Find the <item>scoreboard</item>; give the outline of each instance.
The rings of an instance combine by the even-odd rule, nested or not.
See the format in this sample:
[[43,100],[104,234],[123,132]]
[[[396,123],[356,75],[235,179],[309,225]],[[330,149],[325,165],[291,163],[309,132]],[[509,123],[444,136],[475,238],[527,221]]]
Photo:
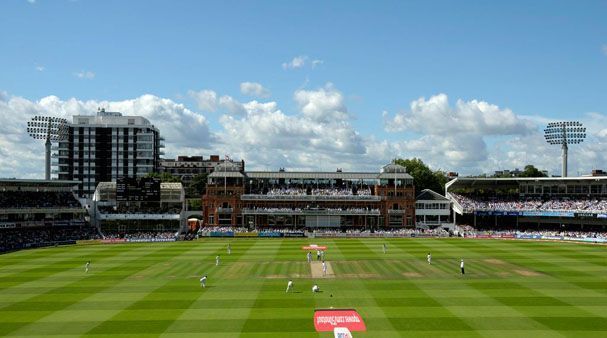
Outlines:
[[119,202],[160,202],[160,179],[148,177],[142,178],[123,177],[117,180],[116,189],[116,200]]

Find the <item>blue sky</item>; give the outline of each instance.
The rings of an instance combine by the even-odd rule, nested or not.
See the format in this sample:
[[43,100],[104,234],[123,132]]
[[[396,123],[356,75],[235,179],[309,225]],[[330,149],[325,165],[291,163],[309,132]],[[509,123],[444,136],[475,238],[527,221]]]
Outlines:
[[[375,1],[80,1],[10,0],[0,2],[0,107],[1,119],[22,115],[26,121],[35,109],[50,114],[86,113],[96,105],[123,108],[125,112],[146,115],[169,136],[180,134],[174,128],[188,127],[188,118],[195,120],[194,141],[168,137],[166,155],[228,153],[264,170],[280,167],[333,170],[337,166],[353,169],[373,169],[393,157],[420,157],[435,168],[471,173],[524,166],[525,161],[558,174],[558,148],[544,146],[540,131],[546,121],[580,119],[592,127],[587,143],[579,147],[577,159],[572,148],[570,168],[584,173],[597,166],[607,170],[606,151],[607,126],[607,1]],[[4,137],[0,141],[5,157],[25,153],[34,163],[25,167],[20,160],[0,170],[0,176],[37,176],[44,168],[37,168],[38,146],[14,134],[20,128],[5,125]],[[240,88],[245,81],[262,86],[265,91],[254,94]],[[247,102],[276,104],[260,112]],[[441,121],[469,127],[444,128]],[[180,125],[169,118],[186,114]],[[418,111],[411,105],[424,97]],[[485,123],[470,123],[470,119],[484,119]],[[305,133],[291,126],[303,126]]]

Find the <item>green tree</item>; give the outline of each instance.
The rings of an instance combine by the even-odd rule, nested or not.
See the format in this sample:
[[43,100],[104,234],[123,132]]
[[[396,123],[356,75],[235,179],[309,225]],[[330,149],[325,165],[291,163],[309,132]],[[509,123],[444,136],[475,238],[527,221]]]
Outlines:
[[440,170],[433,171],[420,159],[415,158],[411,159],[395,159],[396,164],[404,166],[409,174],[413,177],[416,193],[416,195],[425,189],[430,189],[440,194],[444,194],[444,186],[447,181],[446,173]]
[[206,191],[207,179],[208,173],[203,173],[197,175],[192,178],[192,180],[186,188],[186,196],[190,198],[200,198]]
[[532,165],[526,165],[524,168],[523,172],[518,176],[522,177],[546,177],[546,175],[538,169]]

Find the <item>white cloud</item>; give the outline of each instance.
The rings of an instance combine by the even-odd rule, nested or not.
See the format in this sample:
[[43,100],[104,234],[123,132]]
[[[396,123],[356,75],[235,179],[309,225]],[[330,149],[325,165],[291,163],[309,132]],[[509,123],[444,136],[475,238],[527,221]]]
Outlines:
[[31,4],[35,4],[36,2],[36,0],[27,0],[27,2]]
[[384,112],[384,116],[386,120],[385,127],[387,131],[402,131],[411,130],[424,133],[438,135],[462,133],[477,133],[485,135],[512,135],[527,134],[535,130],[536,126],[532,122],[514,114],[510,109],[503,109],[497,106],[483,101],[473,100],[469,101],[457,100],[455,107],[450,107],[447,94],[439,94],[426,99],[422,97],[410,103],[410,112],[401,112],[391,118]]
[[341,93],[329,84],[323,88],[307,91],[297,90],[294,96],[300,110],[297,114],[287,114],[280,110],[276,101],[264,102],[252,101],[242,104],[246,113],[240,116],[225,114],[219,119],[223,130],[218,133],[219,147],[224,147],[226,151],[247,159],[249,166],[268,169],[275,169],[279,167],[318,169],[333,170],[338,167],[347,168],[364,168],[369,158],[375,164],[378,160],[375,154],[369,156],[364,138],[351,126]]
[[94,100],[84,101],[73,98],[64,100],[54,96],[48,96],[36,101],[31,101],[21,97],[5,95],[0,95],[0,149],[2,149],[2,166],[0,166],[0,177],[43,177],[44,163],[43,143],[30,138],[26,131],[26,122],[35,115],[44,115],[64,117],[71,121],[71,115],[91,115],[95,113],[98,107],[104,107],[110,111],[117,111],[127,115],[137,115],[146,117],[153,124],[160,129],[161,135],[166,138],[166,152],[169,157],[184,153],[198,153],[203,149],[210,149],[209,145],[214,142],[214,136],[210,133],[207,120],[204,116],[188,109],[183,105],[168,99],[147,94],[133,99],[118,101],[98,101]]
[[293,58],[291,61],[282,63],[282,68],[286,70],[293,69],[297,69],[305,67],[308,65],[312,68],[316,68],[324,63],[324,61],[320,59],[309,59],[311,58],[305,55],[301,55]]
[[286,70],[289,69],[293,69],[302,68],[305,64],[308,59],[308,57],[304,55],[300,55],[302,56],[297,56],[295,57],[290,61],[282,64],[282,68]]
[[226,112],[231,115],[240,116],[242,116],[246,114],[246,110],[242,103],[241,103],[230,96],[225,95],[220,98],[218,102],[220,107]]
[[340,121],[347,120],[349,117],[347,109],[344,104],[344,100],[343,95],[330,83],[323,88],[316,90],[297,90],[294,95],[294,98],[303,114],[308,118],[314,121],[323,122],[338,120]]
[[215,91],[209,90],[193,91],[188,91],[188,95],[194,99],[199,109],[205,112],[214,112],[217,108],[217,95]]
[[40,65],[37,65],[35,68],[37,71],[42,72],[45,70],[45,67]]
[[[75,114],[93,114],[98,107],[146,117],[158,127],[167,140],[166,156],[208,154],[229,154],[233,158],[245,160],[249,169],[324,170],[376,170],[395,157],[407,158],[418,157],[435,169],[451,170],[466,174],[490,173],[494,170],[522,168],[527,164],[532,164],[541,169],[548,169],[554,174],[560,174],[560,147],[547,145],[543,138],[542,128],[550,119],[532,116],[522,117],[509,110],[479,100],[459,101],[450,107],[446,96],[437,95],[427,99],[413,100],[410,112],[389,116],[386,112],[385,123],[394,125],[388,129],[400,132],[393,140],[381,135],[364,135],[353,126],[351,113],[345,103],[345,95],[332,85],[310,90],[296,90],[293,95],[296,111],[284,112],[280,102],[255,100],[240,102],[228,95],[219,95],[214,91],[190,92],[190,96],[202,99],[204,111],[216,111],[217,128],[211,133],[207,120],[203,115],[169,99],[148,95],[122,101],[84,101],[73,98],[65,100],[50,95],[35,102],[0,91],[0,154],[3,164],[0,168],[0,177],[12,176],[41,177],[43,173],[43,144],[29,138],[25,131],[26,120],[37,114],[70,117]],[[587,142],[570,147],[570,174],[587,173],[593,168],[607,169],[607,114],[588,113],[580,120],[589,127]],[[497,125],[492,119],[500,119]]]
[[266,98],[270,96],[271,95],[270,91],[261,85],[261,84],[253,82],[244,82],[240,84],[240,90],[243,95],[253,96],[262,98]]
[[82,70],[83,71],[77,72],[74,75],[79,78],[82,79],[91,79],[95,78],[96,74],[94,72],[90,71],[86,71]]

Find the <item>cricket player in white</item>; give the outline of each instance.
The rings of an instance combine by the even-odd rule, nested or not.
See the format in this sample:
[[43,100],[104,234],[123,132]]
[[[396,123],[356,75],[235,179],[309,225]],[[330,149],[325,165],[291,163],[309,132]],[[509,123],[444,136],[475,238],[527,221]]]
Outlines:
[[326,276],[327,268],[327,266],[325,262],[323,260],[322,265],[323,276]]
[[206,283],[207,275],[205,275],[201,278],[200,279],[200,283],[202,288],[206,288]]
[[430,252],[429,254],[428,252],[427,259],[428,264],[431,264],[432,257]]
[[385,255],[387,251],[387,247],[385,243],[383,245],[383,252]]
[[216,258],[216,266],[219,266],[220,262],[220,255],[217,255]]
[[320,292],[320,290],[318,286],[319,285],[314,284],[312,288],[312,292],[317,293],[315,292]]
[[231,255],[231,247],[230,243],[228,243],[227,250],[228,255]]
[[292,280],[289,280],[288,283],[286,290],[286,292],[290,292],[288,291],[292,290],[293,286],[293,284]]
[[461,274],[464,275],[465,275],[464,265],[464,261],[462,258],[460,262]]
[[308,252],[307,255],[307,259],[308,263],[311,263],[312,259],[312,255],[311,252]]
[[85,265],[85,272],[87,273],[89,272],[90,262],[91,261],[87,261],[87,263]]

